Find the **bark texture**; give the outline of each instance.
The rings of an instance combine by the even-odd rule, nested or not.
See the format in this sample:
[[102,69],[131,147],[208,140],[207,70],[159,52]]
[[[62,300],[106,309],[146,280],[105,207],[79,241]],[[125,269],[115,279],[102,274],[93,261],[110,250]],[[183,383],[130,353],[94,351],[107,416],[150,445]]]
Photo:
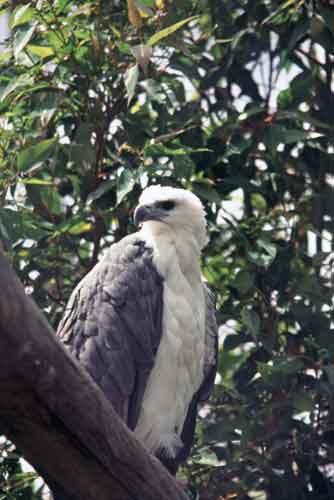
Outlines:
[[20,449],[26,458],[48,482],[74,500],[186,500],[186,496],[169,473],[163,468],[158,460],[149,454],[119,418],[101,391],[83,369],[65,350],[44,317],[31,299],[25,295],[24,289],[0,251],[0,428]]

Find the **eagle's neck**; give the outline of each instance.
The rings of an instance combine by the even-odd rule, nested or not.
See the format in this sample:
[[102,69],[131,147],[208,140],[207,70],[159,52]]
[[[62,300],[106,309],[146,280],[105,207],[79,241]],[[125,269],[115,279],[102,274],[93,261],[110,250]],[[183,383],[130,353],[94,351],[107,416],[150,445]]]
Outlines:
[[201,281],[200,259],[201,249],[200,244],[192,231],[187,228],[177,231],[168,225],[157,221],[147,221],[143,226],[141,233],[144,238],[154,249],[154,259],[157,265],[159,271],[165,278],[169,271],[171,263],[176,259],[183,275],[191,282],[197,282]]

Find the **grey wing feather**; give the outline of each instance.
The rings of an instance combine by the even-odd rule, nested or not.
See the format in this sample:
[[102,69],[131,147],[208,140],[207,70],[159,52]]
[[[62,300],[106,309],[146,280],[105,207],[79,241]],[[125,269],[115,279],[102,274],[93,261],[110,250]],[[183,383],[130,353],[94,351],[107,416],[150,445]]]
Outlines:
[[217,369],[218,359],[218,327],[216,317],[216,308],[215,297],[213,293],[205,282],[203,282],[206,304],[206,324],[205,347],[204,375],[203,382],[199,391],[199,400],[204,401],[208,399],[212,391],[214,384]]
[[63,319],[59,325],[57,334],[77,359],[83,364],[111,402],[121,418],[133,429],[137,422],[142,399],[149,374],[153,366],[155,355],[159,345],[162,331],[163,280],[152,263],[152,250],[136,235],[130,235],[111,247],[105,258],[96,265],[83,279],[75,289],[70,299]]

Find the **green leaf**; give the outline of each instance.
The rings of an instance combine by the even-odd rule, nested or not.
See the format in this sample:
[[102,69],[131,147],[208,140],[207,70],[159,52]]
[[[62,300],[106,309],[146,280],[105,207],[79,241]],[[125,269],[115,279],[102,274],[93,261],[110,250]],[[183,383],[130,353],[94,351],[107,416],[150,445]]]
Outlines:
[[193,148],[186,146],[178,147],[174,148],[168,147],[162,144],[153,144],[149,144],[144,147],[144,152],[146,156],[158,157],[165,156],[179,156],[192,154],[210,151],[206,148]]
[[146,43],[147,45],[152,46],[156,45],[158,42],[172,34],[190,22],[195,20],[199,18],[199,16],[191,16],[172,25],[156,33],[152,36],[150,37]]
[[288,53],[296,47],[298,41],[304,37],[307,33],[309,29],[309,20],[307,19],[303,22],[301,21],[300,23],[296,24],[296,25],[292,31],[292,32],[287,48],[287,53]]
[[315,81],[315,76],[312,72],[304,73],[298,74],[292,81],[287,89],[282,90],[278,95],[278,104],[279,108],[283,108],[290,109],[293,104],[297,104],[304,101],[309,99],[310,94],[310,90],[313,86]]
[[312,131],[296,130],[298,129],[294,130],[287,130],[287,133],[285,134],[284,141],[285,144],[289,144],[301,141],[301,142],[307,140],[314,140],[320,138],[324,136],[324,134]]
[[140,82],[140,86],[144,89],[148,97],[148,98],[161,104],[165,101],[165,97],[164,93],[162,93],[161,85],[156,81],[152,79],[148,79]]
[[106,193],[111,190],[115,187],[115,181],[113,180],[107,180],[109,181],[102,182],[95,190],[88,194],[87,201],[88,204],[98,199]]
[[140,5],[141,3],[142,4],[149,8],[154,8],[155,6],[155,0],[140,0],[140,4],[138,3],[138,0],[136,0],[136,4],[140,7]]
[[255,337],[259,336],[260,330],[260,319],[258,315],[254,310],[250,309],[245,306],[242,310],[241,314],[241,318],[244,325],[252,336]]
[[214,187],[206,184],[204,183],[199,183],[195,182],[193,186],[195,192],[199,197],[204,199],[210,202],[216,203],[219,207],[221,200],[220,196]]
[[275,373],[274,372],[273,366],[266,363],[261,362],[257,362],[257,369],[265,383],[270,385],[273,381]]
[[81,221],[69,227],[68,232],[73,235],[78,235],[89,232],[91,231],[93,227],[92,223],[87,222],[83,221]]
[[[149,62],[153,51],[151,47],[146,46],[142,44],[141,44],[131,47],[131,54],[135,57],[136,61],[146,76]],[[154,80],[150,80],[156,85],[159,85]],[[148,96],[149,94],[149,90],[151,89],[148,89]]]
[[22,88],[20,87],[25,87],[33,83],[33,79],[24,73],[19,76],[19,77],[12,80],[5,88],[0,95],[0,102],[4,101],[9,95],[17,89]]
[[239,271],[236,277],[232,283],[232,286],[238,290],[240,294],[247,294],[254,285],[255,280],[255,276],[254,274],[247,271],[246,271],[240,270],[242,271]]
[[117,194],[117,204],[120,204],[123,199],[133,188],[136,182],[137,177],[133,171],[128,168],[124,168],[121,173],[118,179]]
[[13,53],[12,49],[4,49],[2,48],[0,52],[0,65],[6,63],[12,58],[13,54]]
[[287,0],[281,4],[275,11],[262,21],[262,24],[266,24],[270,22],[274,22],[274,20],[281,12],[294,4],[295,4],[295,0]]
[[32,8],[31,7],[31,3],[28,3],[28,4],[16,7],[15,9],[11,15],[9,22],[9,26],[12,30],[13,29],[18,26],[24,24],[28,22],[32,19],[34,13],[34,9]]
[[36,218],[32,216],[31,212],[26,209],[23,209],[19,211],[8,209],[0,209],[0,230],[4,239],[8,239],[9,242],[13,244],[20,240],[23,238],[29,238],[37,240],[43,237],[46,233],[45,229],[41,227]]
[[58,192],[52,187],[40,187],[36,185],[28,185],[29,191],[29,195],[32,200],[36,206],[40,206],[40,203],[43,207],[47,207],[48,212],[54,215],[54,214],[58,215],[62,214],[61,199]]
[[220,464],[215,453],[210,451],[211,450],[202,451],[200,457],[196,457],[193,459],[195,463],[203,465],[205,465],[213,467],[218,467]]
[[[148,16],[152,16],[154,13],[155,12],[151,9],[152,5],[148,5],[149,3],[153,3],[146,0],[135,0],[136,7],[139,9],[140,9],[142,15]],[[154,2],[153,5],[154,7]]]
[[304,392],[298,394],[294,396],[293,401],[293,407],[300,412],[308,412],[312,410],[314,405],[313,400],[313,398],[311,394]]
[[302,360],[300,358],[294,357],[290,357],[292,358],[287,358],[275,363],[274,366],[275,371],[287,376],[296,373],[300,371],[304,368],[304,364]]
[[310,140],[314,140],[320,138],[324,136],[324,134],[312,131],[301,130],[297,129],[287,129],[286,127],[279,125],[274,125],[268,128],[266,135],[265,141],[270,148],[276,148],[280,143],[287,144],[292,144],[298,142],[302,142]]
[[24,49],[31,39],[35,31],[37,25],[35,23],[30,26],[24,27],[15,32],[13,45],[14,57],[17,58],[21,51]]
[[82,122],[78,127],[75,134],[74,141],[69,145],[70,155],[72,160],[79,164],[85,163],[90,165],[94,163],[96,158],[96,151],[92,144],[91,140],[95,127],[93,123],[87,122]]
[[331,7],[325,7],[325,5],[323,5],[319,4],[319,11],[327,26],[333,35],[334,35],[334,15],[333,8]]
[[57,137],[51,139],[45,140],[35,145],[25,148],[18,156],[17,164],[20,171],[25,171],[37,163],[42,162],[46,160],[54,153],[56,145],[58,141]]
[[138,63],[127,70],[124,76],[124,81],[126,89],[127,95],[127,101],[128,107],[135,94],[135,89],[138,82],[139,76],[139,68]]
[[[210,424],[205,430],[205,436],[208,441],[213,441],[217,443],[227,440],[231,441],[234,439],[238,438],[238,434],[235,431],[236,425],[234,420],[230,421],[224,419],[224,421],[219,421],[213,424]],[[222,450],[218,450],[220,451],[219,455],[221,455]],[[218,451],[215,445],[215,451]],[[231,412],[233,414],[233,408]]]
[[277,253],[276,246],[270,242],[260,238],[256,242],[256,247],[248,248],[247,253],[249,260],[259,266],[264,267],[269,267],[275,258]]
[[51,47],[34,45],[30,44],[27,46],[27,50],[33,54],[43,59],[51,56],[55,54],[55,50]]
[[267,254],[270,259],[268,262],[268,265],[274,260],[277,254],[277,250],[275,245],[272,243],[263,239],[258,239],[257,241],[257,245],[265,250]]
[[267,203],[265,198],[262,194],[258,193],[252,193],[251,196],[251,203],[254,208],[261,211],[265,211],[267,208]]
[[32,185],[49,186],[53,186],[53,181],[49,180],[42,179],[36,178],[28,178],[22,180],[23,184]]
[[190,179],[193,174],[195,170],[195,165],[191,158],[190,159],[188,155],[184,155],[180,156],[175,156],[173,159],[173,163],[175,171],[175,174],[178,178],[183,179],[190,180]]
[[130,54],[132,49],[131,45],[130,44],[123,41],[118,41],[118,40],[114,43],[116,43],[117,47],[121,53],[126,54]]
[[245,334],[241,333],[236,333],[238,334],[233,334],[227,335],[224,341],[223,348],[224,351],[230,351],[249,341],[249,339]]

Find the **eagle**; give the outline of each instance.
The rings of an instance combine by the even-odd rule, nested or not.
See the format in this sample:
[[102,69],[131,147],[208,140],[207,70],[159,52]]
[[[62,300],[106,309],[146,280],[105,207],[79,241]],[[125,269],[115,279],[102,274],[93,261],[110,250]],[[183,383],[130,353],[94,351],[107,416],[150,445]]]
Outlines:
[[201,273],[200,265],[201,251],[208,241],[206,217],[202,203],[196,195],[187,190],[166,186],[154,185],[146,188],[142,193],[134,213],[134,221],[139,230],[112,244],[103,257],[74,289],[56,333],[73,355],[84,366],[112,404],[116,412],[151,454],[155,454],[174,476],[179,466],[189,455],[194,436],[198,402],[207,400],[213,388],[217,365],[217,329],[214,298]]

